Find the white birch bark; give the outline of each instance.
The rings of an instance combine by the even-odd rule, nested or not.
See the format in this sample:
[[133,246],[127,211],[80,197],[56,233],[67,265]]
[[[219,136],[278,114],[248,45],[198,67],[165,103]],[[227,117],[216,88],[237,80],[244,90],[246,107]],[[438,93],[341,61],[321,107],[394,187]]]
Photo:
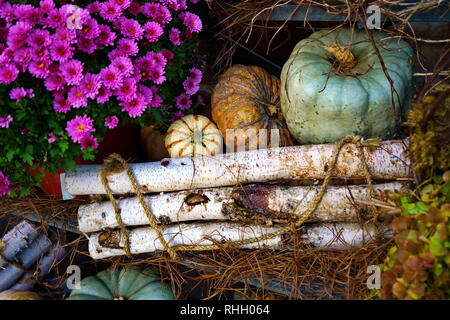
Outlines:
[[[204,189],[163,194],[145,197],[146,203],[155,217],[163,223],[175,223],[191,221],[218,220],[243,221],[245,217],[256,218],[268,222],[279,222],[303,214],[318,192],[320,187],[249,186],[248,186],[243,188],[226,188]],[[360,207],[355,202],[359,200],[370,201],[370,194],[366,185],[359,186],[329,186],[318,208],[310,217],[309,222],[342,221],[358,221]],[[81,205],[78,211],[79,230],[86,233],[98,231],[118,226],[113,207],[110,201]],[[148,219],[138,199],[136,197],[117,200],[125,226],[140,226],[149,224]],[[373,185],[378,195],[388,192],[399,191],[405,187],[405,183],[395,182],[391,183]]]
[[[163,227],[164,239],[172,246],[181,245],[209,245],[214,244],[211,238],[217,241],[237,241],[251,238],[274,232],[280,228],[257,226],[244,226],[233,223],[209,223],[201,224],[196,223],[192,224],[181,224],[174,226]],[[359,224],[351,223],[326,223],[302,229],[303,239],[316,247],[335,250],[345,250],[364,245],[375,239],[377,234],[376,229],[373,225],[366,225],[363,229]],[[121,255],[125,255],[124,247],[124,238],[120,236],[118,230],[111,233],[96,233],[89,236],[89,250],[92,258],[99,259]],[[157,238],[155,231],[147,227],[141,227],[130,231],[129,237],[130,241],[130,250],[132,254],[147,253],[164,250],[163,246]],[[283,247],[282,235],[271,239],[247,245],[242,247],[252,249],[266,247],[276,250]]]
[[[321,179],[325,177],[333,153],[336,148],[336,144],[322,144],[255,150],[236,153],[222,154],[211,157],[179,158],[164,159],[159,162],[132,164],[130,166],[143,192],[153,192],[172,191],[229,186],[252,183],[262,183],[271,181],[313,179]],[[410,161],[406,153],[406,146],[404,141],[385,141],[374,152],[364,148],[365,158],[372,177],[379,179],[401,179],[410,177]],[[100,177],[99,165],[77,166],[77,173],[66,173],[64,181],[65,189],[72,195],[105,194]],[[358,155],[358,151],[353,143],[343,147],[335,172],[336,178],[364,179],[365,177]],[[119,194],[132,193],[133,189],[125,172],[108,176],[109,185],[113,193]]]

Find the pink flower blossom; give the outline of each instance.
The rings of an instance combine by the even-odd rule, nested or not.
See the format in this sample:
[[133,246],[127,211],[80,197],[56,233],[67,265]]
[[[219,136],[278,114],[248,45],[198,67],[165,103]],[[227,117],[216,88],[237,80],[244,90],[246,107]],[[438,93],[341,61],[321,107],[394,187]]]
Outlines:
[[50,74],[50,76],[46,78],[44,84],[46,88],[50,91],[56,91],[60,90],[64,88],[65,82],[64,80],[59,73],[60,72],[57,72]]
[[141,39],[144,31],[138,21],[132,19],[128,19],[124,18],[121,22],[120,28],[121,32],[124,36],[129,38],[138,40]]
[[154,108],[160,107],[163,101],[159,94],[158,93],[158,88],[155,86],[150,87],[150,88],[152,92],[152,99],[150,103],[150,106]]
[[45,21],[48,26],[55,29],[64,26],[65,22],[64,16],[61,10],[57,9],[52,9],[48,14],[48,15]]
[[127,77],[130,76],[133,72],[133,64],[130,58],[123,56],[112,59],[112,63],[111,65],[117,68],[123,76]]
[[27,92],[25,88],[21,87],[17,87],[10,90],[9,96],[11,100],[15,100],[16,102],[20,102],[21,100],[27,96]]
[[48,76],[50,72],[49,69],[50,61],[44,59],[44,60],[31,61],[28,67],[28,70],[34,77],[44,79]]
[[119,40],[117,44],[117,49],[123,54],[121,55],[134,56],[139,52],[139,49],[135,41],[134,41],[130,39],[123,38]]
[[0,196],[3,196],[10,195],[10,189],[9,191],[10,183],[8,176],[4,175],[4,173],[0,171]]
[[58,139],[55,135],[54,133],[49,133],[49,137],[47,141],[48,141],[49,144],[56,142]]
[[150,81],[151,79],[154,83],[159,85],[165,82],[166,80],[166,76],[164,76],[165,69],[158,65],[157,66],[153,66],[151,70],[150,71]]
[[128,113],[131,118],[135,118],[136,117],[141,116],[146,109],[147,107],[144,96],[137,94],[131,101],[127,102],[123,102],[120,104],[123,108],[122,109],[123,112],[128,112]]
[[91,14],[100,12],[101,7],[101,3],[98,1],[91,2],[93,3],[88,4],[86,8]]
[[0,69],[0,83],[4,84],[8,84],[12,82],[17,78],[19,71],[15,66],[11,64],[6,64],[8,65],[3,66]]
[[50,48],[50,54],[52,59],[56,61],[63,62],[64,62],[71,58],[73,54],[72,49],[72,48],[68,42],[59,40],[54,42]]
[[79,50],[85,52],[89,54],[92,54],[95,50],[97,47],[94,41],[95,40],[84,38],[79,38],[78,41],[78,46]]
[[47,47],[50,45],[51,41],[50,34],[48,31],[38,29],[33,31],[30,35],[29,40],[27,41],[32,47],[37,48]]
[[103,2],[101,5],[100,14],[105,20],[112,21],[119,17],[122,13],[122,10],[117,4],[110,0],[111,1]]
[[181,45],[183,42],[180,37],[180,31],[176,28],[172,28],[169,32],[169,38],[172,43],[176,46]]
[[105,87],[106,86],[101,86],[97,95],[96,101],[100,104],[104,103],[108,101],[112,94],[111,90]]
[[54,98],[53,107],[56,112],[63,113],[67,113],[70,109],[70,105],[66,99],[61,95],[55,95]]
[[115,91],[115,93],[117,96],[118,100],[122,101],[123,102],[129,102],[136,97],[137,88],[137,84],[135,80],[131,78],[127,78],[123,80],[122,86]]
[[0,127],[3,128],[9,128],[10,123],[13,121],[13,117],[10,115],[5,116],[7,117],[0,117]]
[[176,107],[181,110],[185,110],[190,108],[192,104],[192,101],[189,95],[185,93],[183,93],[176,98]]
[[95,38],[95,41],[100,45],[109,46],[113,45],[115,38],[116,40],[116,35],[115,33],[111,31],[110,27],[106,25],[100,25],[99,28],[99,34],[96,40]]
[[87,98],[83,89],[81,86],[75,86],[71,88],[70,89],[68,95],[68,103],[69,103],[71,107],[76,108],[86,107],[88,103]]
[[21,21],[19,21],[14,25],[9,28],[9,30],[7,38],[7,46],[14,50],[19,48],[23,46],[26,42],[28,40],[28,36],[31,30],[32,30],[32,26],[28,23]]
[[147,22],[144,26],[145,33],[146,39],[150,42],[154,42],[158,41],[158,40],[163,33],[164,31],[160,24],[156,22],[152,21],[151,22]]
[[90,133],[95,131],[95,128],[93,126],[93,120],[89,117],[86,115],[82,115],[84,116],[78,116],[71,120],[67,122],[66,130],[70,138],[75,142],[80,142],[83,137]]
[[200,83],[202,79],[202,71],[196,68],[193,68],[189,70],[190,76],[192,78],[197,82]]
[[74,30],[70,30],[66,28],[58,28],[53,36],[54,37],[53,41],[60,41],[65,42],[69,44],[75,43],[76,41],[76,33]]
[[131,14],[136,16],[138,14],[141,12],[142,12],[142,8],[140,4],[136,2],[132,2],[128,9],[128,10]]
[[114,116],[110,116],[105,118],[105,126],[109,128],[109,129],[113,129],[114,128],[118,125],[119,121],[118,117]]
[[99,26],[96,20],[92,18],[88,18],[82,25],[81,28],[82,29],[77,32],[83,37],[87,39],[92,39],[97,38],[100,32]]
[[105,68],[100,71],[100,76],[102,81],[105,86],[112,89],[116,89],[120,87],[122,85],[123,77],[121,73],[117,68],[113,66],[108,66],[110,67]]
[[60,66],[61,75],[63,76],[67,84],[72,85],[78,85],[81,81],[83,77],[82,70],[83,72],[83,63],[77,60],[69,60],[69,61],[62,63]]
[[83,90],[86,97],[92,99],[96,97],[101,86],[101,82],[100,75],[90,74],[92,73],[87,73],[84,77],[81,83],[81,86]]
[[195,79],[191,78],[187,78],[183,83],[183,86],[187,94],[192,95],[193,95],[199,91],[199,84]]
[[98,147],[98,143],[96,138],[89,134],[85,134],[80,140],[80,146],[82,150],[84,150],[88,148],[92,148],[96,149]]

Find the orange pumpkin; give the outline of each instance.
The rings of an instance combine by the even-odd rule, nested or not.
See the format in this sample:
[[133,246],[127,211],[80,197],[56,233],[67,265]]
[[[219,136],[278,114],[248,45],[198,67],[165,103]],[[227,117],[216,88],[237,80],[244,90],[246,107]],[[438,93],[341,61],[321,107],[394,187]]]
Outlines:
[[293,146],[293,141],[283,120],[280,108],[280,80],[269,73],[261,67],[255,66],[234,65],[221,76],[213,92],[211,104],[212,110],[212,117],[225,139],[225,143],[229,151],[241,151],[282,146]]

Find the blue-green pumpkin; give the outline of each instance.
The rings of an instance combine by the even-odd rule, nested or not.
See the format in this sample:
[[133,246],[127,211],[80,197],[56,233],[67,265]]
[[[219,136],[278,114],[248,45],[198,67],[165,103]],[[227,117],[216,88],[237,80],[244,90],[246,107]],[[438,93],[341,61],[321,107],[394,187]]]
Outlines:
[[[409,109],[412,92],[412,73],[413,51],[410,45],[401,39],[384,39],[390,36],[382,32],[372,32],[387,72],[393,81],[394,94],[374,48],[365,31],[340,28],[335,30],[325,29],[314,33],[308,38],[301,40],[296,46],[283,68],[281,78],[281,109],[289,130],[299,143],[308,144],[335,142],[346,136],[357,135],[367,138],[392,138],[397,134],[399,126]],[[334,54],[324,48],[336,44],[350,49],[355,59],[351,66],[340,65]]]
[[85,277],[80,284],[80,288],[75,288],[71,293],[67,300],[171,300],[175,299],[171,287],[166,283],[161,281],[157,272],[151,268],[143,268],[134,266],[126,269],[119,269],[102,271],[95,276]]

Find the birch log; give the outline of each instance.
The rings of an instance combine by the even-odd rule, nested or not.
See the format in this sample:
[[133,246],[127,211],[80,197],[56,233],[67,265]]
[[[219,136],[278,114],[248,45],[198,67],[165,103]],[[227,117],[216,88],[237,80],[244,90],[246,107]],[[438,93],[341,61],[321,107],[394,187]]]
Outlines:
[[[323,144],[254,150],[236,153],[222,154],[211,157],[179,158],[164,159],[159,162],[132,164],[130,166],[143,192],[153,192],[172,191],[229,186],[243,184],[285,180],[320,179],[324,178],[328,169],[328,165],[336,148],[336,144]],[[364,148],[365,157],[372,177],[379,179],[387,179],[406,178],[410,177],[409,159],[406,154],[406,146],[404,141],[385,141],[374,151]],[[99,165],[77,166],[77,173],[66,173],[64,183],[66,190],[73,195],[101,194],[105,193],[100,176]],[[348,144],[342,149],[335,173],[337,178],[364,179],[365,177],[358,155],[357,147],[353,144]],[[109,185],[113,193],[119,194],[132,193],[133,189],[125,172],[108,176]]]
[[[163,233],[166,240],[171,246],[184,245],[209,245],[214,243],[211,239],[218,241],[237,241],[257,237],[277,231],[279,227],[253,226],[245,226],[234,223],[210,223],[200,224],[182,224],[164,227]],[[316,247],[327,248],[337,250],[343,250],[366,244],[376,237],[376,229],[372,224],[361,228],[359,224],[351,223],[338,223],[328,224],[324,223],[313,227],[307,227],[302,236],[305,241]],[[125,255],[124,247],[124,239],[118,231],[106,231],[89,235],[89,251],[92,258],[99,259],[115,256]],[[131,254],[147,253],[164,250],[163,246],[157,238],[155,231],[148,227],[135,228],[129,232]],[[283,240],[281,235],[268,240],[243,246],[249,249],[266,247],[273,249],[279,249],[283,247]]]
[[[247,222],[252,221],[257,221],[261,224],[286,223],[304,213],[313,199],[319,191],[319,187],[248,186],[241,188],[226,188],[204,189],[164,194],[146,197],[146,203],[156,218],[163,224],[202,220],[223,220]],[[329,187],[318,208],[310,217],[309,222],[340,221],[357,221],[360,217],[360,206],[355,205],[355,200],[370,201],[370,195],[367,186],[332,186]],[[80,206],[78,211],[79,227],[80,231],[87,233],[118,227],[112,203],[108,201]],[[126,198],[118,201],[123,223],[128,226],[140,226],[149,224],[147,217],[137,198]],[[381,195],[387,192],[399,191],[406,186],[399,182],[374,185],[374,189]]]

